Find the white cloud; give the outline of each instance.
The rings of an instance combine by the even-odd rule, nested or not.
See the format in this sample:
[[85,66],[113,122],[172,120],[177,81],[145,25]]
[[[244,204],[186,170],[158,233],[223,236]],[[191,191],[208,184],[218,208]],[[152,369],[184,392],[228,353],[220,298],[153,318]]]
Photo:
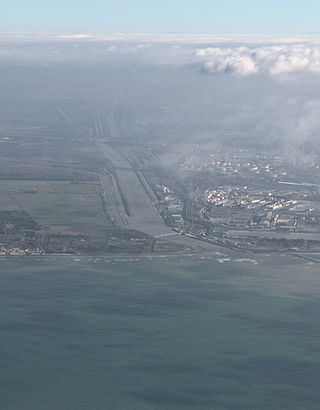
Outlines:
[[82,34],[78,33],[80,34],[72,34],[60,35],[56,37],[59,39],[83,39],[94,38],[94,36],[89,34]]
[[200,64],[204,72],[211,73],[234,73],[240,76],[246,76],[261,73],[272,75],[286,74],[302,72],[320,73],[320,35],[308,35],[279,37],[275,36],[225,35],[151,34],[138,33],[128,34],[119,33],[110,35],[93,33],[68,34],[62,35],[27,33],[5,34],[0,32],[0,63],[17,60],[54,62],[75,61],[103,62],[115,59],[134,59],[148,63],[174,65],[178,66]]
[[272,75],[305,72],[320,73],[320,46],[316,45],[296,44],[282,44],[284,45],[262,46],[257,48],[243,47],[230,47],[226,48],[220,47],[210,47],[197,50],[196,57],[203,62],[203,71],[210,73],[235,73],[241,75],[247,75],[259,73],[267,73]]

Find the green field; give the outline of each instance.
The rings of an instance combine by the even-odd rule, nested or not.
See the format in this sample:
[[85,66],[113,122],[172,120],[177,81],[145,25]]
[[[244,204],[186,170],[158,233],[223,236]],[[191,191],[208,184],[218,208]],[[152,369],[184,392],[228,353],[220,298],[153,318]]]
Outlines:
[[68,182],[54,181],[41,181],[29,180],[25,181],[17,180],[0,180],[0,210],[25,210],[38,224],[48,227],[53,231],[57,233],[67,232],[70,233],[83,233],[91,235],[102,235],[109,225],[103,210],[101,197],[100,196],[101,188],[99,184],[78,183],[76,184]]

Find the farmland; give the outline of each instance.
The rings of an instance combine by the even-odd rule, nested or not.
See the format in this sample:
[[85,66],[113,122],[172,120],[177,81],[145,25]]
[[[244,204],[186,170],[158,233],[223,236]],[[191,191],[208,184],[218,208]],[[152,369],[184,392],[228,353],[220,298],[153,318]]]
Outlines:
[[101,198],[101,189],[99,183],[73,183],[62,181],[47,181],[1,180],[0,185],[1,189],[0,194],[0,209],[10,209],[23,210],[28,214],[41,226],[50,228],[54,233],[64,233],[77,234],[81,233],[91,235],[103,235],[109,224],[103,210]]

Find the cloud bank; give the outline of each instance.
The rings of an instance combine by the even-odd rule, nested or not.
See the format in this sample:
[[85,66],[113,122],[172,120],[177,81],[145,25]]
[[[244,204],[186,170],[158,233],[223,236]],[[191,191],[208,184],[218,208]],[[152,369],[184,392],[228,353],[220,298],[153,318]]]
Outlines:
[[38,61],[47,63],[56,62],[71,62],[104,63],[119,58],[139,61],[151,64],[163,64],[181,66],[193,66],[205,73],[215,74],[228,73],[246,76],[257,74],[266,74],[272,76],[297,73],[315,73],[320,74],[320,35],[288,36],[284,37],[268,36],[248,36],[162,34],[145,34],[141,33],[131,34],[120,33],[107,35],[90,33],[86,34],[45,35],[41,34],[19,33],[17,34],[0,34],[0,63],[7,61]]
[[196,51],[196,57],[203,61],[203,71],[209,73],[233,73],[245,76],[260,73],[266,73],[272,75],[295,73],[301,72],[320,73],[320,46],[301,44],[290,45],[285,44],[283,45],[263,46],[256,48],[251,48],[246,46],[230,48],[232,47],[212,47],[200,49]]
[[118,34],[110,35],[86,34],[47,35],[19,33],[15,34],[0,34],[0,82],[2,98],[12,99],[14,93],[18,100],[43,93],[46,98],[56,98],[69,99],[72,94],[87,105],[90,98],[106,101],[114,95],[125,96],[116,115],[124,111],[129,125],[123,128],[135,138],[152,138],[171,143],[182,140],[192,143],[207,144],[208,149],[220,144],[238,147],[251,146],[260,148],[269,146],[273,149],[286,152],[290,158],[302,157],[301,153],[320,152],[320,35],[281,37],[269,36],[239,36]]

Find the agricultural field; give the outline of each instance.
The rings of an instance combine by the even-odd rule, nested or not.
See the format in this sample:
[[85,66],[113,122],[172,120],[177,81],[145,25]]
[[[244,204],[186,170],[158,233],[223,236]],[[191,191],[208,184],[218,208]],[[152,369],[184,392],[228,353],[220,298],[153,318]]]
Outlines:
[[100,184],[96,183],[73,183],[62,181],[8,180],[0,180],[0,210],[17,210],[24,211],[28,214],[42,227],[48,227],[52,233],[85,234],[95,236],[103,236],[109,225],[103,210]]
[[6,190],[1,188],[1,184],[0,187],[0,212],[3,211],[18,211],[22,209],[18,206],[18,205],[10,196]]

